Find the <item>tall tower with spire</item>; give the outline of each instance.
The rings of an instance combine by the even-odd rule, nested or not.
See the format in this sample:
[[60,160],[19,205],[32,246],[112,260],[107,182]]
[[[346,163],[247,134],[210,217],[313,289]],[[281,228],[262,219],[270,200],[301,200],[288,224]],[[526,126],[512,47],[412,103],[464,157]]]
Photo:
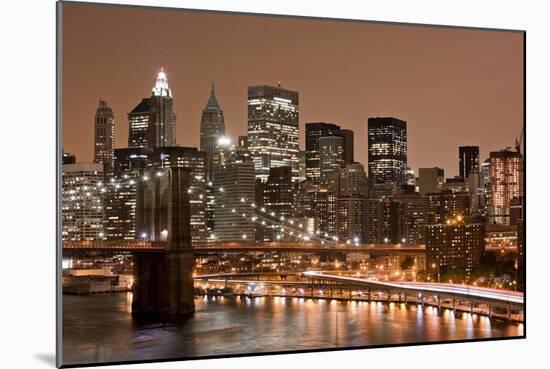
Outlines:
[[131,148],[150,147],[148,148],[167,147],[176,146],[175,134],[176,116],[173,109],[172,91],[169,87],[166,73],[162,66],[156,78],[155,86],[152,89],[152,93],[151,97],[145,98],[128,114],[129,126],[129,139],[128,146]]
[[212,180],[213,166],[217,143],[219,138],[225,135],[225,128],[223,111],[220,107],[217,100],[215,92],[215,86],[212,81],[210,96],[205,107],[202,112],[200,131],[200,150],[207,153],[207,176],[208,180]]

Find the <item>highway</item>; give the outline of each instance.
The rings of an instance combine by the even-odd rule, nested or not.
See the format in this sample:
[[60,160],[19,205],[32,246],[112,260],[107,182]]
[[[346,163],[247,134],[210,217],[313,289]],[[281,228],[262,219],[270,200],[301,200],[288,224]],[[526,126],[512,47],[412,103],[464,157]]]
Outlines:
[[401,282],[388,282],[348,276],[342,276],[316,271],[308,271],[303,273],[304,276],[315,279],[336,282],[380,289],[402,290],[409,292],[428,294],[444,295],[449,297],[492,301],[517,305],[524,305],[524,293],[508,290],[501,290],[465,285],[437,283]]

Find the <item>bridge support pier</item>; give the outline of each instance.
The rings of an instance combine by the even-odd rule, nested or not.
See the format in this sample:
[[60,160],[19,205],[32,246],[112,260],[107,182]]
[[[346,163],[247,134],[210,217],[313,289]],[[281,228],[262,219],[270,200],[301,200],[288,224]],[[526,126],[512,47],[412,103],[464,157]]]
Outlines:
[[474,310],[474,303],[472,300],[470,303],[470,313],[473,314]]
[[453,298],[452,309],[453,307],[453,313],[456,314],[456,299]]
[[371,291],[369,287],[367,294],[368,292],[368,301],[370,304],[371,300]]
[[511,320],[511,306],[509,305],[507,305],[507,319],[510,320]]
[[437,297],[436,295],[437,303],[438,313],[441,309],[441,300],[439,294]]
[[388,304],[392,303],[391,302],[391,291],[389,290],[387,291],[388,297]]
[[492,305],[490,304],[488,304],[488,314],[489,318],[492,318]]
[[192,273],[194,258],[191,246],[190,211],[188,190],[190,182],[190,173],[188,169],[181,168],[157,169],[144,171],[151,180],[138,182],[136,193],[136,232],[149,234],[152,241],[161,240],[161,235],[167,232],[168,242],[167,252],[160,254],[142,253],[134,255],[134,278],[132,310],[133,315],[149,318],[160,315],[167,315],[174,318],[193,313],[195,309],[193,291],[194,287]]

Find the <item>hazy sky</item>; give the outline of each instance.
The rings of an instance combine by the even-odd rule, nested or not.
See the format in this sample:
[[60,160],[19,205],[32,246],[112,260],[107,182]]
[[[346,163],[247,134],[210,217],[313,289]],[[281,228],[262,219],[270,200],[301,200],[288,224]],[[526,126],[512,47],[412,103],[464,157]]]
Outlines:
[[523,33],[505,32],[321,20],[163,10],[146,8],[103,6],[84,4],[63,4],[63,146],[66,151],[74,153],[79,161],[91,161],[93,157],[93,120],[99,99],[106,100],[114,112],[116,121],[116,147],[127,147],[128,126],[127,115],[142,98],[150,96],[161,61],[161,48],[177,116],[177,144],[198,147],[201,112],[208,99],[211,81],[215,81],[218,100],[224,112],[227,132],[233,139],[247,131],[247,85],[282,83],[282,87],[300,92],[300,135],[302,149],[306,122],[319,121],[334,122],[355,132],[355,160],[367,164],[367,117],[392,116],[407,121],[409,166],[413,168],[441,166],[448,177],[458,175],[458,145],[479,145],[483,161],[493,151],[512,145],[523,124]]

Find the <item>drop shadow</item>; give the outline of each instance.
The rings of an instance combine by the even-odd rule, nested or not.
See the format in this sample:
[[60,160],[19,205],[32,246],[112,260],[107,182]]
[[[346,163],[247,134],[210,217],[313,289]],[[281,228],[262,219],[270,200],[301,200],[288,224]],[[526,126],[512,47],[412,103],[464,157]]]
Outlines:
[[51,353],[35,353],[34,356],[36,359],[53,367],[57,366],[56,365],[56,355]]

